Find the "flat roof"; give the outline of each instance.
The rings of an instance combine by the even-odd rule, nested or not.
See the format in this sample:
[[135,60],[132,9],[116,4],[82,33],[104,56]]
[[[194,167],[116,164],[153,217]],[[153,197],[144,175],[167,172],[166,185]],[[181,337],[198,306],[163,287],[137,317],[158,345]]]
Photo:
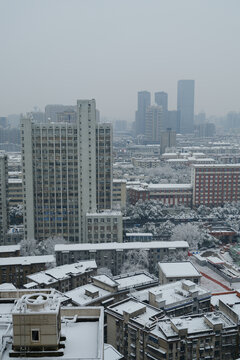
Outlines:
[[192,167],[197,168],[207,167],[212,168],[210,167],[219,168],[240,168],[240,163],[238,164],[193,164]]
[[186,241],[153,241],[151,242],[133,242],[119,243],[115,242],[111,243],[98,243],[92,244],[88,243],[76,244],[59,244],[55,245],[55,251],[86,251],[90,250],[94,251],[101,250],[116,250],[139,249],[144,249],[173,248],[188,248],[189,246]]
[[12,257],[0,258],[0,266],[11,265],[27,265],[41,263],[51,263],[55,261],[55,257],[52,255],[43,255],[41,256],[27,256],[23,257],[23,256],[16,257]]
[[20,247],[21,249],[20,245],[5,245],[7,246],[3,245],[5,246],[0,246],[0,253],[2,253],[7,252],[5,253],[11,252],[20,251]]
[[171,262],[164,263],[160,262],[158,263],[159,267],[167,278],[170,277],[182,278],[185,277],[201,277],[201,275],[198,271],[189,260],[185,262],[177,262],[169,263]]

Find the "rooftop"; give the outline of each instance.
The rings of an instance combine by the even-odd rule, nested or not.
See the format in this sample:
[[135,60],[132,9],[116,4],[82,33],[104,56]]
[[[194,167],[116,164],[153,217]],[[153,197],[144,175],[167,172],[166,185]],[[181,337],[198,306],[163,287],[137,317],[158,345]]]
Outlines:
[[101,243],[89,244],[85,243],[81,244],[59,244],[55,245],[55,251],[64,251],[62,252],[71,251],[87,251],[110,250],[114,250],[147,249],[151,249],[166,248],[171,249],[180,248],[184,248],[188,249],[189,245],[186,241],[154,241],[146,243],[140,242],[133,242],[119,243],[115,242],[111,243]]
[[189,260],[185,262],[171,262],[173,263],[167,262],[166,263],[160,262],[158,263],[159,267],[164,274],[167,278],[175,277],[176,278],[182,278],[187,277],[185,278],[194,277],[201,277],[201,275],[198,271],[192,264]]
[[41,256],[29,256],[21,257],[23,256],[16,257],[12,257],[0,258],[0,266],[13,265],[28,265],[42,263],[52,263],[55,261],[55,257],[52,255],[43,255]]

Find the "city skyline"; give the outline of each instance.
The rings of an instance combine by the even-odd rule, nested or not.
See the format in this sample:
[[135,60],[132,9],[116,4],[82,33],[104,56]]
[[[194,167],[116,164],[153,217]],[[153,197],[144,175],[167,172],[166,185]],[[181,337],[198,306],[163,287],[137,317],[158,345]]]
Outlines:
[[2,116],[15,113],[24,113],[32,110],[35,105],[42,109],[48,104],[74,104],[78,98],[96,98],[103,117],[133,120],[137,102],[136,93],[142,90],[148,90],[152,92],[165,91],[169,96],[169,111],[177,108],[177,81],[181,79],[194,79],[196,83],[196,114],[203,110],[209,115],[224,115],[229,111],[239,111],[238,95],[240,86],[237,75],[240,54],[237,46],[239,29],[238,16],[240,5],[237,1],[193,1],[187,0],[166,2],[151,0],[152,1],[112,2],[108,0],[88,2],[76,1],[34,1],[24,0],[20,2],[15,0],[7,1],[3,0],[0,5],[0,36],[2,55],[0,61],[1,76],[0,105],[0,112]]

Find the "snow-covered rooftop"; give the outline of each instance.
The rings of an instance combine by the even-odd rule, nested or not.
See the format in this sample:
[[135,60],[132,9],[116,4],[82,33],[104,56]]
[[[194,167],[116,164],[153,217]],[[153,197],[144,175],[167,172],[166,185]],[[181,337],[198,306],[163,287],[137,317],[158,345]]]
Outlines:
[[0,246],[0,253],[2,253],[7,252],[5,253],[11,252],[20,251],[20,245],[3,245],[5,246]]
[[170,263],[170,262],[165,263],[161,262],[158,263],[159,267],[163,273],[164,273],[165,277],[170,278],[174,277],[175,278],[182,278],[187,277],[185,278],[194,277],[201,277],[201,275],[198,271],[192,264],[189,260],[185,262],[174,262]]
[[127,288],[131,288],[143,285],[143,286],[157,281],[158,280],[149,274],[145,273],[136,274],[138,273],[130,275],[126,274],[126,275],[115,276],[114,279],[118,284],[118,290],[122,290]]
[[43,255],[41,256],[29,256],[21,257],[23,256],[16,257],[12,257],[0,258],[0,266],[11,265],[27,265],[41,263],[52,263],[55,261],[55,257],[52,255]]
[[[96,298],[104,298],[110,296],[112,293],[109,291],[103,289],[93,284],[88,284],[81,286],[65,293],[65,295],[72,299],[75,303],[81,306],[85,306],[90,304],[95,301],[96,301]],[[98,295],[93,297],[94,296],[90,296],[90,294],[97,294],[98,292]]]
[[55,245],[55,251],[87,251],[110,250],[119,250],[142,249],[151,249],[166,248],[170,249],[175,248],[184,248],[188,249],[189,245],[186,241],[153,241],[148,243],[140,242],[133,242],[119,243],[115,242],[109,243],[98,243],[92,244],[88,243],[76,244],[59,244]]

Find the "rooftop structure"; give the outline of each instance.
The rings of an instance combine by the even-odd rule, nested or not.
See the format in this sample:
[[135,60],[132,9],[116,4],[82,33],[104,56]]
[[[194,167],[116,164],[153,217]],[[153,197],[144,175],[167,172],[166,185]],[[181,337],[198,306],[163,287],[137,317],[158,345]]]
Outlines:
[[167,283],[176,281],[181,279],[190,280],[197,284],[199,283],[201,276],[201,275],[198,271],[190,261],[186,261],[184,262],[160,262],[158,263],[159,269],[159,278],[160,284],[165,284]]

